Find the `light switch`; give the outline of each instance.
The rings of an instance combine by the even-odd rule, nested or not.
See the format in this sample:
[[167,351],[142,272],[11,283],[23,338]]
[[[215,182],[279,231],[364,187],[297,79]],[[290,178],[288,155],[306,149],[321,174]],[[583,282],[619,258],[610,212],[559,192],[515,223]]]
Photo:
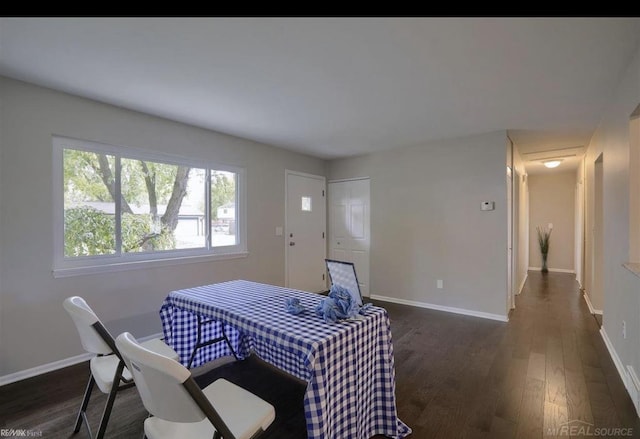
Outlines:
[[275,232],[276,236],[283,236],[283,227],[278,226],[280,227],[276,227]]

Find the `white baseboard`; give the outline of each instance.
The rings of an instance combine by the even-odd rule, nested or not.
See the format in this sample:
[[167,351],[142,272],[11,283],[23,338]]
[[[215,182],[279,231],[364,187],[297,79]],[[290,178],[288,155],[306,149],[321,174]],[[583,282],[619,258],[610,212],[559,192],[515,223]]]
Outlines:
[[606,346],[620,376],[626,387],[628,381],[626,372],[623,364],[621,360],[611,342],[604,328],[605,327],[600,327],[600,333],[602,338]]
[[629,378],[629,385],[627,388],[630,394],[635,407],[637,415],[640,417],[640,379],[637,375],[634,369],[631,365],[627,365],[627,371]]
[[600,330],[601,336],[615,365],[619,375],[622,380],[626,390],[631,398],[638,415],[640,417],[640,410],[638,398],[638,392],[640,389],[640,382],[632,366],[628,366],[629,374],[625,368],[623,363],[612,344],[603,326]]
[[[85,353],[79,355],[67,358],[42,365],[9,374],[8,375],[0,376],[0,386],[23,380],[29,378],[46,373],[61,369],[70,366],[90,360],[93,356],[93,354]],[[138,342],[143,342],[154,338],[163,337],[161,333],[150,335],[150,336],[138,338]]]
[[521,294],[521,293],[523,289],[527,279],[528,279],[528,273],[525,273],[525,275],[522,282],[521,283],[518,290],[517,295]]
[[584,299],[587,304],[588,307],[591,314],[594,314],[603,315],[603,311],[594,308],[587,293],[585,291],[583,294]]
[[569,269],[563,269],[553,268],[549,268],[550,273],[551,272],[566,273],[572,274],[576,275],[575,270]]
[[[576,274],[575,271],[576,270],[566,269],[552,268],[548,268],[549,273],[550,272],[554,272],[563,273]],[[528,267],[528,270],[533,271],[541,271],[542,267]]]
[[23,380],[29,378],[49,372],[87,361],[93,357],[93,354],[85,353],[80,355],[75,356],[38,366],[13,373],[0,377],[0,386]]
[[500,321],[504,322],[508,322],[508,317],[503,315],[488,313],[477,311],[459,308],[445,306],[422,302],[408,300],[384,296],[374,295],[370,295],[371,299],[400,304],[423,308],[430,309],[452,313],[465,315]]

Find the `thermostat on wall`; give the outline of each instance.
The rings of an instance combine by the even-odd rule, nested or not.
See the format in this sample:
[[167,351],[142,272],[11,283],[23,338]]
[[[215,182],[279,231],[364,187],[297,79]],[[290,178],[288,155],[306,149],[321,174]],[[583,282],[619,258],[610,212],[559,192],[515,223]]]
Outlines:
[[484,211],[491,211],[495,209],[495,203],[492,201],[485,201],[481,202],[481,210]]

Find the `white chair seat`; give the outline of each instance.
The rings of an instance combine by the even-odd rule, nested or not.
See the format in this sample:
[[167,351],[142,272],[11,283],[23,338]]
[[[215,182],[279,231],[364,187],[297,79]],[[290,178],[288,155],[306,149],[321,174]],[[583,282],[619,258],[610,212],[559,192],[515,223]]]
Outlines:
[[[275,418],[275,410],[273,406],[260,398],[240,387],[224,379],[219,379],[202,390],[204,394],[211,402],[236,438],[241,439],[250,439],[260,428],[265,431]],[[144,425],[145,433],[149,439],[190,438],[213,438],[214,428],[207,418],[200,422],[188,423],[171,422],[155,417],[146,418]]]
[[[108,394],[111,390],[116,370],[120,359],[116,355],[112,354],[105,356],[99,356],[92,358],[90,363],[91,371],[96,382],[101,391]],[[175,351],[160,339],[155,338],[140,344],[150,350],[179,362],[179,356]],[[131,381],[132,376],[128,369],[125,367],[122,375],[124,380]]]

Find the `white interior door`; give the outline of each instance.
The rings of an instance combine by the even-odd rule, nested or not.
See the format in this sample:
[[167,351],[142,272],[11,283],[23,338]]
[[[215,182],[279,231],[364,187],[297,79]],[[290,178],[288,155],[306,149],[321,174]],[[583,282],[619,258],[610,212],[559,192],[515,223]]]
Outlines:
[[329,228],[329,258],[354,263],[362,295],[369,298],[370,292],[369,278],[370,273],[370,179],[361,179],[348,181],[330,182],[328,190],[330,223]]
[[326,290],[325,272],[326,240],[325,241],[326,219],[325,177],[286,171],[286,228],[285,232],[286,272],[286,283],[288,287],[305,291],[319,292]]

